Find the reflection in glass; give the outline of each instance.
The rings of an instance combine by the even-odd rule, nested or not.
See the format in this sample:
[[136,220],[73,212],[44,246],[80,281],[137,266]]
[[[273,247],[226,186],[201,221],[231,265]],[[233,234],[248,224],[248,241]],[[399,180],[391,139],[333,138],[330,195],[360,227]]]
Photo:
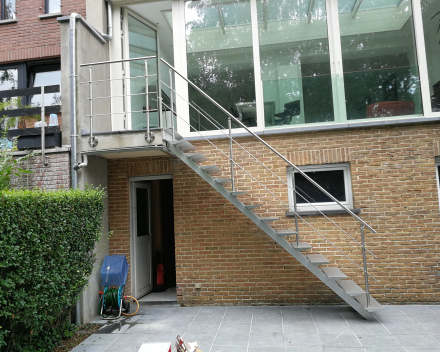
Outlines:
[[[54,85],[61,85],[61,71],[57,71],[39,72],[36,73],[34,78],[33,87],[47,86]],[[53,93],[49,94],[44,94],[44,102],[45,106],[52,105],[57,105],[61,104],[61,93]],[[41,94],[32,96],[31,101],[31,106],[41,106]]]
[[[411,115],[422,114],[421,98],[419,83],[419,76],[414,42],[412,13],[410,0],[396,1],[392,0],[374,1],[362,1],[360,8],[355,7],[349,12],[340,13],[339,17],[343,62],[347,120]],[[353,0],[338,0],[339,8],[350,8]]]
[[4,0],[3,15],[2,13],[1,19],[16,19],[15,2],[15,0]]
[[425,41],[427,62],[432,106],[432,111],[440,111],[440,64],[439,66],[440,58],[440,33],[438,30],[440,23],[440,5],[438,0],[421,0],[422,9],[422,13]]
[[46,13],[56,13],[61,12],[60,1],[61,0],[46,0],[46,4],[47,8],[46,9]]
[[257,2],[258,13],[261,72],[263,86],[265,126],[273,126],[334,121],[331,75],[330,71],[329,54],[325,8],[325,0],[318,0],[311,2],[307,0],[277,0],[273,1],[261,0]]
[[[150,110],[150,127],[159,127],[159,121],[157,109],[157,60],[151,58],[148,62],[148,96],[145,95],[146,91],[145,64],[144,60],[132,61],[129,63],[130,69],[130,78],[131,110],[131,129],[145,129],[147,125],[146,109]],[[133,58],[157,55],[157,44],[156,31],[132,16],[128,16],[129,44],[129,57]]]
[[[250,11],[249,2],[227,1],[223,0],[215,1],[209,0],[205,1],[185,1],[185,11],[187,50],[188,78],[215,100],[224,108],[236,116],[247,126],[256,126],[257,122],[256,117],[254,75]],[[198,130],[212,130],[217,128],[206,120],[202,115],[208,115],[222,128],[227,128],[227,116],[190,88],[189,93],[189,100],[199,107],[190,109],[191,126]]]

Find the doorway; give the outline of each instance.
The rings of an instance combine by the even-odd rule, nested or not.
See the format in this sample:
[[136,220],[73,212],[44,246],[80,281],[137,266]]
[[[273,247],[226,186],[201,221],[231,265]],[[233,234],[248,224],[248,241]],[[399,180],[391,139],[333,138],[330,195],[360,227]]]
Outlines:
[[[172,177],[167,175],[137,178],[130,183],[131,191],[131,246],[132,266],[131,270],[133,296],[138,299],[154,292],[155,301],[165,300],[170,301],[170,293],[175,292],[176,282],[175,255],[174,228],[173,193]],[[168,292],[163,295],[156,295],[161,292]]]

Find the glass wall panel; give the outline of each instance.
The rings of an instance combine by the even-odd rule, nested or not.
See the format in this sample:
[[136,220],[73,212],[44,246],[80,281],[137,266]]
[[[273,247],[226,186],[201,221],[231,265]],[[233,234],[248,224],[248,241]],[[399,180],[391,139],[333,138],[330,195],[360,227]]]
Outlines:
[[[150,121],[150,128],[159,127],[159,121],[157,109],[157,59],[150,59],[147,66],[148,72],[148,99],[145,94],[146,92],[145,64],[144,60],[132,61],[129,63],[130,69],[130,82],[131,116],[131,129],[145,129],[147,126],[146,110],[149,109]],[[150,56],[157,56],[157,42],[156,31],[132,16],[128,16],[129,42],[129,57],[134,58]]]
[[[414,40],[414,33],[412,12],[410,0],[363,0],[360,5],[352,0],[338,0],[342,51],[347,118],[349,120],[357,119],[415,115],[422,114],[422,110],[418,68]],[[351,6],[351,11],[346,10]]]
[[421,2],[426,51],[429,80],[431,92],[432,111],[440,111],[440,35],[439,29],[440,23],[440,2],[437,0],[422,0]]
[[325,0],[312,1],[308,0],[257,0],[262,86],[263,86],[265,127],[275,126],[334,121],[331,72],[330,67]]
[[[35,87],[55,85],[61,85],[61,71],[57,70],[58,71],[36,72],[35,75],[34,81],[32,86]],[[57,105],[61,104],[61,93],[53,93],[49,94],[44,94],[44,102],[45,106],[52,105]],[[41,94],[36,95],[32,96],[31,101],[31,106],[41,106]]]
[[[224,108],[236,116],[248,127],[257,126],[255,95],[255,88],[250,9],[249,1],[211,0],[185,2],[185,10],[188,78],[215,100]],[[189,87],[189,101],[195,106],[190,109],[190,121],[192,128],[199,130],[215,130],[215,126],[203,117],[203,115],[209,116],[222,128],[227,128],[227,116],[206,99]]]

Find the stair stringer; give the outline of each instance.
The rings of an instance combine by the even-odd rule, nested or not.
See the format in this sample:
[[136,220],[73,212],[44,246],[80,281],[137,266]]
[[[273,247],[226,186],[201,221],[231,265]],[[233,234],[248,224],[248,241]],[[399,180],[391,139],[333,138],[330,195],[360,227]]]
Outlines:
[[202,170],[198,164],[194,162],[185,155],[185,153],[169,142],[168,148],[196,173],[222,195],[239,210],[282,247],[328,287],[367,320],[376,320],[373,314],[367,311],[362,305],[349,295],[335,282],[328,277],[321,269],[310,262],[301,252],[294,249],[290,243],[282,237],[277,234],[275,230],[249,209],[240,201],[208,174]]

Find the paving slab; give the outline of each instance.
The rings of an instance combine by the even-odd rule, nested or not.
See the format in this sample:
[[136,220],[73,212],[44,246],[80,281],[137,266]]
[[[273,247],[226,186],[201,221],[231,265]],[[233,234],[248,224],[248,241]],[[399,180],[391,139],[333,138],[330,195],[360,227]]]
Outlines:
[[284,352],[407,352],[440,352],[440,305],[406,305],[404,306],[384,306],[382,310],[375,312],[376,320],[366,321],[349,306],[306,307],[275,306],[239,307],[153,307],[143,308],[133,317],[123,317],[115,321],[102,321],[99,316],[92,322],[104,324],[98,331],[72,350],[74,352],[137,352],[143,342],[171,342],[175,352],[174,342],[178,334],[189,342],[197,341],[202,352],[265,352],[270,350]]

